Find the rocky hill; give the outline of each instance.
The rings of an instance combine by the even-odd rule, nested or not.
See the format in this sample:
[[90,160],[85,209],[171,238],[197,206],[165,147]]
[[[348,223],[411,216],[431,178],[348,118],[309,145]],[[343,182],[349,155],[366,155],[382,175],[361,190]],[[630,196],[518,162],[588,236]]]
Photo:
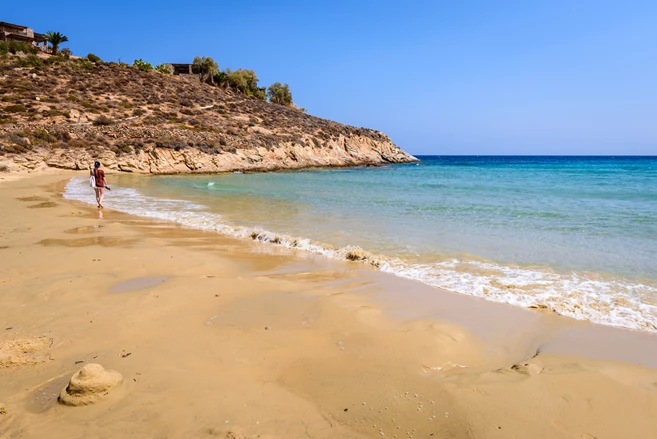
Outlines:
[[202,83],[195,77],[172,76],[154,71],[144,72],[130,66],[113,63],[93,63],[86,59],[67,60],[63,58],[39,60],[34,57],[6,56],[0,63],[0,171],[18,171],[55,167],[69,169],[85,169],[97,158],[108,168],[119,171],[165,174],[198,172],[205,173],[239,170],[268,170],[410,162],[417,160],[399,148],[383,133],[369,129],[352,127],[308,115],[296,109],[233,93]]

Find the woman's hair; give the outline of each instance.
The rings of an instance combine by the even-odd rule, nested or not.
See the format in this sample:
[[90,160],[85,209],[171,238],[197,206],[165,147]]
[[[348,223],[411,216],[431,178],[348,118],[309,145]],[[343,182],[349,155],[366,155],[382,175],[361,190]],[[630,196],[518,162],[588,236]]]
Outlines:
[[94,167],[97,168],[99,168],[101,164],[99,163],[101,162],[97,161],[94,163]]

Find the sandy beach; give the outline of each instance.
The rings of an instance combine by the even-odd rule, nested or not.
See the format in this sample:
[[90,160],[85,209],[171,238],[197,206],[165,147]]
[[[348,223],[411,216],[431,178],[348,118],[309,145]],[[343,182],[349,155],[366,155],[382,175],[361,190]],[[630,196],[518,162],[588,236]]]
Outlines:
[[[355,262],[341,262],[260,243],[246,242],[131,216],[106,209],[101,214],[89,205],[63,200],[61,193],[72,173],[18,177],[1,175],[0,193],[0,438],[316,438],[574,438],[657,438],[657,335],[594,325],[538,310],[528,310],[443,291],[412,281],[400,279]],[[100,394],[94,404],[75,406],[60,404],[58,397],[74,373],[90,362],[122,374],[122,383]]]

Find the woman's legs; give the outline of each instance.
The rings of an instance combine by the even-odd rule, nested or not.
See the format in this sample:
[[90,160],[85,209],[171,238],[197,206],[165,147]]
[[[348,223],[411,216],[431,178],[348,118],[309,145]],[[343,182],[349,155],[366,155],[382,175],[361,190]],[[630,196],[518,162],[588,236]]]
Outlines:
[[96,198],[98,205],[99,209],[100,208],[104,207],[102,205],[104,194],[104,188],[102,188],[96,187],[95,190]]

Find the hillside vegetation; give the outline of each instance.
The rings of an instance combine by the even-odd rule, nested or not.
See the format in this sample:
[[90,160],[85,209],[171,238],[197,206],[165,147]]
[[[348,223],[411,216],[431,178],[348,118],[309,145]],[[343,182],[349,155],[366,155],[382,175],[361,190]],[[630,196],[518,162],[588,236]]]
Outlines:
[[[122,64],[58,57],[41,58],[37,55],[7,55],[0,62],[0,157],[5,169],[39,167],[41,160],[45,165],[76,169],[86,167],[85,160],[103,156],[111,169],[144,172],[210,172],[239,169],[265,169],[319,166],[344,166],[358,164],[412,161],[412,157],[400,150],[382,132],[348,126],[308,115],[296,109],[206,84],[193,77],[174,76],[153,70],[148,71]],[[379,158],[358,154],[365,144],[371,149],[385,144]],[[188,162],[183,167],[169,163],[152,167],[163,155]]]

